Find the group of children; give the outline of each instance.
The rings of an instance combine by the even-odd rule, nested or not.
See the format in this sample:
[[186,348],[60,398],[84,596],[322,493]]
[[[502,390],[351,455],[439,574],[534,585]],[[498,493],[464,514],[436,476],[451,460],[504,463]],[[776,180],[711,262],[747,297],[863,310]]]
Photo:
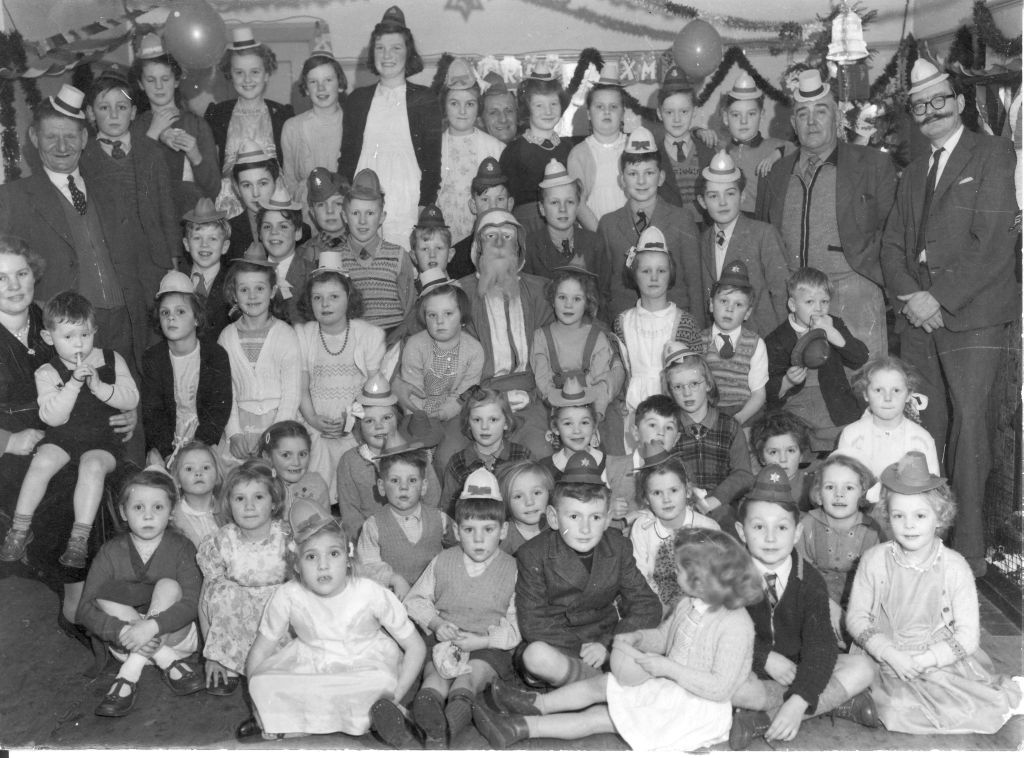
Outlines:
[[[175,694],[230,695],[245,681],[254,715],[237,729],[240,738],[371,730],[393,747],[445,747],[473,721],[492,746],[505,747],[524,739],[618,732],[633,748],[693,750],[725,740],[741,750],[756,736],[791,741],[805,718],[828,712],[865,724],[914,733],[993,732],[1022,704],[1019,683],[998,675],[978,645],[978,607],[971,572],[941,540],[957,509],[939,471],[934,441],[913,421],[915,374],[895,358],[868,361],[867,347],[828,309],[832,285],[823,273],[788,261],[777,231],[749,217],[756,181],[790,146],[759,135],[763,97],[745,75],[730,89],[724,114],[733,142],[715,157],[692,126],[694,91],[674,68],[657,97],[665,140],[642,128],[622,134],[623,89],[608,73],[585,96],[594,135],[575,147],[557,134],[565,97],[554,73],[537,70],[521,86],[527,129],[506,148],[475,128],[481,89],[463,61],[451,64],[441,93],[446,116],[439,206],[424,207],[405,250],[383,238],[385,188],[371,169],[349,179],[279,148],[278,110],[257,108],[274,62],[268,48],[236,34],[226,67],[240,97],[213,135],[240,214],[231,219],[211,198],[202,129],[167,106],[176,64],[157,45],[140,57],[139,80],[152,105],[144,133],[186,156],[180,176],[204,189],[182,212],[188,265],[165,276],[151,306],[163,340],[145,351],[140,392],[121,356],[94,348],[92,307],[81,295],[64,293],[46,304],[44,335],[57,357],[36,374],[42,419],[52,425],[26,477],[0,560],[19,560],[31,540],[31,517],[55,471],[76,460],[75,526],[62,563],[85,566],[85,543],[118,452],[115,439],[84,434],[140,400],[150,469],[128,477],[117,502],[129,532],[104,544],[89,571],[78,619],[124,661],[97,714],[127,715],[146,663],[154,662]],[[451,276],[473,274],[476,258],[473,216],[513,211],[525,228],[523,271],[544,276],[554,320],[529,336],[537,399],[550,408],[551,450],[531,450],[510,440],[520,422],[505,392],[490,388],[482,375],[485,347],[471,334],[467,294]],[[285,133],[285,147],[332,132],[346,80],[331,55],[320,54],[302,69],[317,112]],[[391,385],[397,378],[415,390],[404,409]],[[100,79],[96,91],[131,95]]]

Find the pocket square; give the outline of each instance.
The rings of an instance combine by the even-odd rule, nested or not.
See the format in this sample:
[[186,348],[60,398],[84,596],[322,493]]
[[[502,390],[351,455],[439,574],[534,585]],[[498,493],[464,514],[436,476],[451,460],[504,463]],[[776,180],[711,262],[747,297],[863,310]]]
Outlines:
[[975,179],[972,177],[966,177],[958,182],[958,185],[960,185],[968,183],[973,181]]

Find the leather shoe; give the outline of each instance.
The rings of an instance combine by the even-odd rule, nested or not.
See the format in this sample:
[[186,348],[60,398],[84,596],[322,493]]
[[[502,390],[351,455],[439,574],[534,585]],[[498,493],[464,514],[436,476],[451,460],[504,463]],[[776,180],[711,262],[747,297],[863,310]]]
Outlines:
[[372,705],[370,711],[371,727],[380,739],[390,746],[398,749],[411,750],[417,750],[422,749],[422,743],[417,737],[415,726],[409,722],[400,708],[392,701],[381,698]]
[[495,680],[490,689],[490,701],[499,712],[507,714],[540,715],[541,711],[535,705],[537,693],[518,689],[503,683],[501,680]]
[[447,724],[443,703],[439,694],[429,689],[419,691],[412,704],[412,715],[415,722],[422,730],[424,735],[424,748],[430,750],[443,750],[447,748],[446,731]]
[[[205,688],[204,678],[190,665],[182,660],[176,660],[162,671],[163,680],[175,695],[182,696],[193,694]],[[171,677],[172,670],[179,675],[177,679]]]
[[234,693],[238,687],[240,678],[236,676],[221,677],[212,685],[206,685],[206,693],[217,696],[228,696]]
[[489,708],[479,698],[473,704],[473,722],[477,729],[493,748],[504,749],[530,737],[525,719],[521,715],[503,714]]
[[831,712],[832,716],[846,719],[870,728],[877,728],[880,724],[875,704],[869,692],[864,691],[838,706]]
[[[122,717],[128,714],[134,705],[138,683],[130,682],[125,679],[117,677],[107,694],[95,710],[95,715],[103,717]],[[125,684],[128,688],[128,694],[123,696],[120,693]]]
[[765,712],[736,709],[733,715],[733,720],[729,736],[729,748],[734,751],[745,750],[756,737],[764,736],[771,724],[771,720]]

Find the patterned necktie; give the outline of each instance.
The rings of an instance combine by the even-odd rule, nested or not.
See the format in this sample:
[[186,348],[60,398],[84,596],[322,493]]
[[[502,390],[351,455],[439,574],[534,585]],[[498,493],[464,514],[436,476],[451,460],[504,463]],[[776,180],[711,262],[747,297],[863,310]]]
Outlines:
[[122,147],[122,142],[119,140],[112,140],[104,138],[99,138],[100,142],[111,146],[111,157],[115,159],[120,159],[126,157],[126,153]]
[[566,239],[561,241],[561,251],[563,256],[567,261],[571,261],[573,257],[573,252],[569,242],[570,241]]
[[358,256],[360,260],[365,261],[370,259],[371,255],[370,251],[364,247],[360,252]]
[[820,161],[819,155],[813,153],[809,153],[807,159],[804,175],[804,181],[805,185],[810,186],[811,182],[813,181],[816,170]]
[[686,159],[686,155],[684,147],[685,145],[685,141],[682,140],[673,142],[676,148],[676,161],[679,163],[683,163]]
[[724,231],[718,230],[716,237],[716,244],[720,247],[724,246],[726,239]]
[[777,575],[774,573],[766,573],[764,576],[766,584],[768,600],[772,611],[776,607],[779,601],[779,598],[777,590]]
[[73,176],[68,175],[68,185],[73,205],[77,212],[81,215],[86,215],[87,205],[85,195],[75,182]]
[[638,233],[639,234],[643,232],[647,227],[649,223],[646,213],[642,210],[637,211],[637,219],[635,223],[635,227]]
[[732,358],[735,352],[734,347],[728,334],[720,334],[723,343],[719,351],[720,356],[725,360]]
[[207,287],[205,282],[205,278],[199,272],[191,274],[194,285],[195,294],[201,297],[207,297],[208,293]]

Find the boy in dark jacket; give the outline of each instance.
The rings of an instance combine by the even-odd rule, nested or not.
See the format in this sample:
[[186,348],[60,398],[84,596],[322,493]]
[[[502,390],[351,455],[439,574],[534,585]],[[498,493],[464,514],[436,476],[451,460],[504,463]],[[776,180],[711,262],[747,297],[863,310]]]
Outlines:
[[600,674],[607,662],[614,634],[656,627],[661,619],[661,604],[636,566],[630,542],[615,530],[608,530],[610,492],[593,457],[585,451],[572,454],[546,511],[550,528],[520,547],[516,555],[518,566],[516,597],[519,626],[524,641],[519,660],[523,674],[559,686]]
[[754,485],[739,508],[737,531],[764,579],[765,599],[746,608],[755,625],[753,672],[732,698],[737,709],[730,734],[729,748],[742,751],[755,736],[788,741],[797,736],[803,719],[829,712],[873,728],[879,726],[874,704],[867,691],[875,672],[866,657],[839,654],[830,623],[827,588],[821,575],[793,549],[801,533],[800,516],[785,470],[772,463],[760,470]]

